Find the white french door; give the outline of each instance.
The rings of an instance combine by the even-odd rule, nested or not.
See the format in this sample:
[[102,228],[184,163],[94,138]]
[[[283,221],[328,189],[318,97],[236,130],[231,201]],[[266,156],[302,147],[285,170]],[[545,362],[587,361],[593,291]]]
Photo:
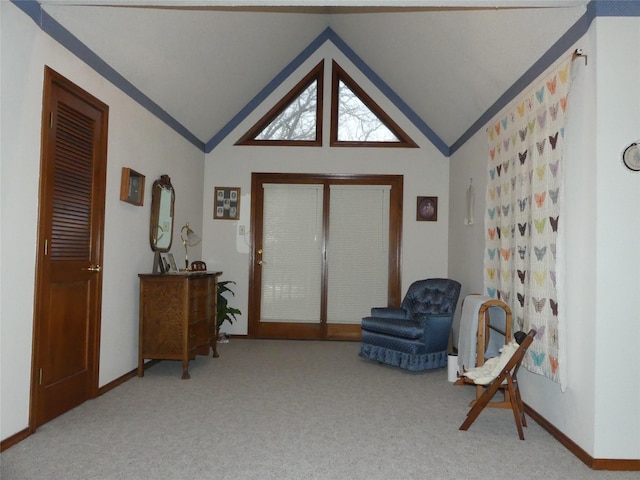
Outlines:
[[369,315],[372,306],[386,306],[388,294],[389,246],[389,202],[391,186],[387,185],[330,185],[329,248],[327,259],[328,279],[327,324],[360,324],[361,317]]
[[402,176],[337,176],[303,175],[254,174],[252,189],[252,262],[250,286],[249,336],[280,338],[330,338],[359,339],[361,318],[369,313],[371,306],[382,306],[399,303],[399,273],[401,216]]
[[263,188],[263,225],[262,246],[258,253],[262,272],[261,311],[260,322],[320,323],[322,273],[323,261],[323,228],[322,224],[323,202],[323,185],[265,184]]

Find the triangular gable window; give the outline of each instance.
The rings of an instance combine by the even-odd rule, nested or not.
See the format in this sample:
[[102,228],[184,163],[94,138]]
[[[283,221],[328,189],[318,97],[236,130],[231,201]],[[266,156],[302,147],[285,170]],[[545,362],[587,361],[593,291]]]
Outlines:
[[[401,147],[417,147],[416,143],[409,137],[337,63],[333,61],[332,72],[331,129],[330,146]],[[236,145],[322,146],[323,70],[323,60],[238,141]]]
[[360,99],[342,80],[338,80],[337,142],[352,142],[356,141],[375,142],[400,142],[398,138]]
[[322,114],[323,84],[323,68],[324,62],[321,62],[306,76],[279,102],[235,144],[242,145],[285,145],[308,146],[320,146],[322,141]]
[[374,102],[354,80],[350,78],[342,68],[334,60],[333,65],[332,100],[331,135],[331,146],[365,146],[388,147],[417,147],[416,143]]

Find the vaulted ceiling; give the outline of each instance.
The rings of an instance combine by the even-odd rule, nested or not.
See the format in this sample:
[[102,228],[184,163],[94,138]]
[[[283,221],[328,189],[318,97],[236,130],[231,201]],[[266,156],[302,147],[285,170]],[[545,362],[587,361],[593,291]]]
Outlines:
[[227,2],[211,0],[190,1],[136,0],[86,1],[40,0],[44,13],[67,30],[117,73],[175,121],[178,127],[205,145],[315,39],[329,28],[449,147],[457,143],[489,109],[585,15],[587,0],[489,1],[480,0],[400,1],[243,1]]

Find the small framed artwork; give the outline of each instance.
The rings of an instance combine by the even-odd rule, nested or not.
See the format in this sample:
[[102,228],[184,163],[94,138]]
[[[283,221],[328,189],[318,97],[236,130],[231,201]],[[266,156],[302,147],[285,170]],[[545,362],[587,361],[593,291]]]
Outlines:
[[417,196],[417,206],[416,221],[437,221],[438,207],[438,197],[424,196]]
[[172,253],[168,253],[164,255],[164,260],[167,272],[177,273],[179,271],[178,270],[174,257]]
[[221,219],[238,220],[240,211],[240,193],[241,189],[238,187],[215,187],[214,192],[214,219]]
[[144,199],[145,176],[127,167],[122,167],[121,185],[120,200],[137,206],[142,206]]
[[161,258],[162,267],[161,269],[161,273],[168,273],[170,272],[170,268],[169,261],[166,255],[162,255]]

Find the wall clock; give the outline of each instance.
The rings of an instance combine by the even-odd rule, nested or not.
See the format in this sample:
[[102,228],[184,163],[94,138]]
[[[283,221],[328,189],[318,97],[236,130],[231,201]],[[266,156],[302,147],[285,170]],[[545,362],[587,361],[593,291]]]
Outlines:
[[622,154],[622,159],[624,164],[628,169],[636,172],[640,172],[640,141],[629,144],[625,149]]

